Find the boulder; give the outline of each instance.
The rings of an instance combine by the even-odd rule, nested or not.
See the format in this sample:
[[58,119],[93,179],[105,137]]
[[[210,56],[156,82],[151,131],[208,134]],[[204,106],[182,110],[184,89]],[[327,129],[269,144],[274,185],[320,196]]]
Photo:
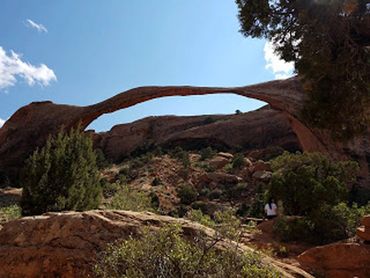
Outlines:
[[314,272],[323,277],[334,278],[351,278],[355,277],[362,278],[369,277],[370,271],[370,246],[357,243],[335,243],[309,249],[298,256],[298,260],[301,266],[306,270]]
[[234,155],[229,153],[223,152],[219,152],[217,155],[217,156],[225,158],[230,160],[233,159]]
[[270,171],[270,172],[272,171],[271,166],[272,165],[268,162],[265,162],[261,160],[260,160],[256,162],[255,162],[252,167],[252,172],[266,171]]
[[211,167],[215,169],[221,169],[228,164],[230,160],[224,157],[220,156],[217,156],[213,158],[208,162]]
[[362,226],[358,228],[357,227],[356,235],[360,238],[366,242],[370,242],[370,215],[366,215],[368,216],[363,217],[361,223]]
[[268,171],[257,171],[253,173],[252,178],[263,181],[269,181],[271,179],[272,175],[272,173]]

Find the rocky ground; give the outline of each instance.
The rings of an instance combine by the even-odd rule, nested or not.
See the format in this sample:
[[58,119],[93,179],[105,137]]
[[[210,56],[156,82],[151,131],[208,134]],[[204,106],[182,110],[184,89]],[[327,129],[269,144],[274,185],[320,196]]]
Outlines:
[[[370,247],[357,238],[351,240],[318,247],[297,242],[283,243],[273,235],[273,221],[263,221],[258,216],[254,218],[247,217],[252,211],[258,214],[258,209],[262,210],[258,201],[258,197],[262,189],[266,188],[272,173],[270,163],[260,158],[273,157],[276,153],[263,151],[253,151],[242,155],[244,163],[240,166],[235,162],[237,158],[235,154],[214,151],[205,157],[204,153],[197,151],[186,152],[178,150],[169,153],[158,152],[146,153],[136,157],[124,160],[120,163],[107,165],[102,172],[103,179],[112,186],[101,206],[101,210],[85,212],[48,213],[41,216],[20,218],[19,212],[13,210],[10,218],[0,213],[0,277],[86,277],[91,274],[91,268],[98,254],[108,243],[138,235],[140,229],[147,226],[154,229],[169,223],[179,223],[187,235],[199,230],[211,234],[213,230],[186,219],[188,210],[199,209],[211,215],[216,211],[231,208],[235,210],[245,229],[241,238],[241,250],[258,250],[262,252],[265,263],[273,265],[285,277],[314,277],[308,272],[325,277],[369,277]],[[114,196],[124,187],[128,187],[151,196],[155,195],[158,201],[156,213],[107,210]],[[0,190],[0,208],[11,207],[18,204],[21,196],[21,189],[8,188]],[[370,221],[363,221],[363,227],[359,229],[358,234],[362,239],[370,238]],[[184,186],[193,190],[193,196],[185,203],[179,189]],[[251,226],[251,220],[259,225]]]

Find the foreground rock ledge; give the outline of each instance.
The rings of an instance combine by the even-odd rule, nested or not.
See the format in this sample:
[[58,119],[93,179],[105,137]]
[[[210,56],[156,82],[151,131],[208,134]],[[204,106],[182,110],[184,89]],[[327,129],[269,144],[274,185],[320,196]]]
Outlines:
[[[94,210],[96,211],[80,212],[50,213],[34,217],[27,217],[6,223],[0,233],[0,277],[80,277],[87,277],[91,274],[90,270],[94,262],[97,252],[101,251],[109,242],[113,242],[118,239],[126,238],[130,235],[137,235],[142,227],[146,226],[155,229],[165,224],[176,223],[181,225],[185,235],[191,235],[198,231],[202,231],[207,235],[212,235],[213,230],[196,223],[187,220],[168,217],[146,212],[110,211]],[[268,264],[272,265],[281,273],[282,277],[312,277],[312,276],[298,268],[280,262],[264,256],[263,260]],[[241,250],[253,250],[246,246],[242,246]]]

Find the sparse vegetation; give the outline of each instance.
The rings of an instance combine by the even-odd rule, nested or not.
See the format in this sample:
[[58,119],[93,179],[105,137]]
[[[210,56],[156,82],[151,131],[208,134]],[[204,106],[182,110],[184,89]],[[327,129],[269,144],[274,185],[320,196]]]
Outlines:
[[245,167],[246,162],[243,154],[239,153],[237,153],[232,160],[231,164],[233,169],[241,169],[244,165]]
[[210,147],[206,147],[208,148],[203,148],[200,152],[201,158],[200,156],[200,160],[204,161],[205,160],[212,158],[216,155],[217,152]]
[[194,187],[188,184],[184,184],[180,186],[177,192],[179,197],[182,204],[189,205],[196,200],[198,196],[198,192],[194,189]]
[[9,206],[0,208],[0,224],[3,223],[16,219],[21,217],[21,208],[17,205],[11,205]]
[[221,249],[217,249],[217,243],[220,239],[209,239],[203,233],[198,233],[191,241],[183,237],[181,228],[179,226],[172,225],[163,227],[156,232],[145,229],[140,239],[131,238],[118,243],[110,245],[104,253],[102,253],[94,270],[98,277],[182,277],[186,278],[195,277],[266,277],[278,277],[279,275],[270,267],[263,264],[260,257],[257,253],[242,253],[235,248]]
[[155,211],[154,205],[152,202],[152,197],[147,194],[143,192],[134,189],[128,186],[125,186],[117,192],[114,196],[111,201],[107,206],[107,208],[112,209],[124,210],[139,211]]
[[22,173],[22,179],[23,191],[21,203],[22,211],[22,215],[30,215],[41,214],[48,211],[76,210],[78,211],[92,209],[98,207],[101,195],[101,187],[99,181],[99,175],[96,163],[96,156],[93,150],[91,138],[85,135],[81,132],[79,126],[75,129],[71,129],[69,133],[62,131],[54,138],[50,138],[42,149],[37,149],[30,157],[27,161]]

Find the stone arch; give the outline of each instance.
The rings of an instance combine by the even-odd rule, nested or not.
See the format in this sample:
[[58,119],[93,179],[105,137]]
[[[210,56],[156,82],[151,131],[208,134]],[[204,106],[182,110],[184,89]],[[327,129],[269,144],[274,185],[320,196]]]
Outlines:
[[362,157],[364,153],[363,146],[356,145],[357,141],[362,142],[367,146],[368,142],[360,138],[353,144],[345,146],[334,142],[326,131],[310,129],[298,119],[306,97],[298,77],[294,77],[286,80],[278,80],[242,87],[219,87],[215,88],[207,87],[174,86],[160,87],[140,87],[129,90],[99,103],[84,107],[76,106],[55,104],[51,102],[35,102],[19,109],[4,125],[0,130],[0,170],[17,172],[20,165],[35,148],[44,144],[49,135],[57,133],[62,126],[68,129],[81,123],[83,129],[100,116],[109,113],[146,101],[157,98],[169,96],[182,96],[216,94],[222,93],[229,94],[235,94],[264,101],[274,109],[281,111],[288,119],[304,151],[318,151],[327,153],[336,158],[348,157],[348,150]]

